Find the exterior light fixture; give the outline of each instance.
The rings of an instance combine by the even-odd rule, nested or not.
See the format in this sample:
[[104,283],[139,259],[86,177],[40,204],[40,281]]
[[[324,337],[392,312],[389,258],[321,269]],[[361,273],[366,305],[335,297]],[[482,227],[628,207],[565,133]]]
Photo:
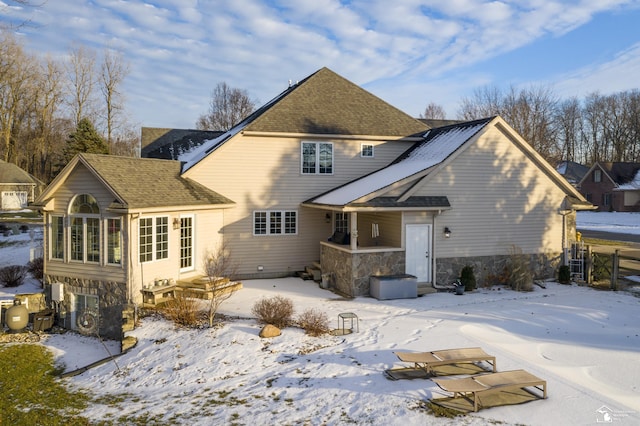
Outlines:
[[173,229],[176,230],[180,228],[180,219],[178,218],[174,218],[173,221]]
[[451,230],[447,227],[445,227],[444,230],[444,237],[446,238],[450,238],[451,234]]
[[325,218],[325,222],[327,223],[331,223],[331,215],[330,213],[326,213]]

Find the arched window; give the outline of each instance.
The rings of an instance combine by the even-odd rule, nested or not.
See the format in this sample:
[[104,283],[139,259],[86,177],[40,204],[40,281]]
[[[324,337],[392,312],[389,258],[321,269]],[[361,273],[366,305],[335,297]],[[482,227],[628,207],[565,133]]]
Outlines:
[[69,207],[70,223],[70,240],[71,246],[70,259],[73,261],[100,263],[100,209],[96,199],[91,194],[78,194],[72,201]]

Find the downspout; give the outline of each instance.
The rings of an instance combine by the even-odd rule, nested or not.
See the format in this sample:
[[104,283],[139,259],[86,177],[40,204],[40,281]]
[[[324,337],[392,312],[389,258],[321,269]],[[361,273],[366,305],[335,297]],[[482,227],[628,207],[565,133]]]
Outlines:
[[432,267],[431,272],[431,279],[432,287],[436,287],[436,240],[435,236],[436,224],[436,217],[441,214],[440,209],[432,215],[432,226],[431,245],[432,243],[431,252]]
[[570,201],[566,197],[561,204],[561,206],[558,210],[558,214],[562,215],[562,247],[563,257],[562,264],[567,267],[569,263],[568,264],[567,229],[566,216],[573,212]]

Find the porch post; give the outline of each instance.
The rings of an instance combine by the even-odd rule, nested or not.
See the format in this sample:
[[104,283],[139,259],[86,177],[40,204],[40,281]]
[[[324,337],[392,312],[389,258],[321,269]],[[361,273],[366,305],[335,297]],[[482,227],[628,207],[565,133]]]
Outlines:
[[350,215],[351,215],[350,226],[350,235],[351,233],[350,242],[350,249],[353,250],[357,250],[358,229],[357,224],[357,212],[351,212]]

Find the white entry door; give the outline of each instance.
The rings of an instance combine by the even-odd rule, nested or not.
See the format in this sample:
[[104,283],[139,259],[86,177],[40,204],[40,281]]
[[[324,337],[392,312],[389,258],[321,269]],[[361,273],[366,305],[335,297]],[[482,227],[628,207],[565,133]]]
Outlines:
[[405,255],[406,257],[406,273],[416,276],[418,282],[431,282],[431,249],[432,227],[428,224],[408,224],[405,229],[406,249]]

